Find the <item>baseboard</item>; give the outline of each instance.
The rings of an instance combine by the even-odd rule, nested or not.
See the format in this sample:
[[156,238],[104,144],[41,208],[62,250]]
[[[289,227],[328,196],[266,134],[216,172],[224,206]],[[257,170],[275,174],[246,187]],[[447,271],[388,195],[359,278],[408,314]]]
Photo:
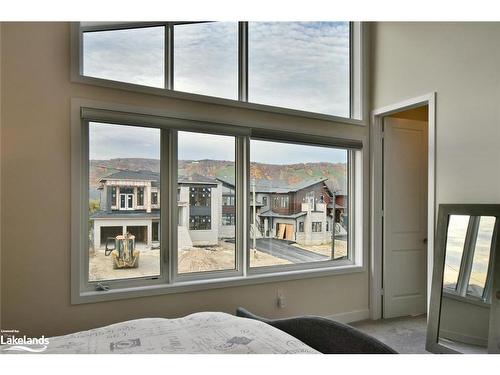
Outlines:
[[484,347],[488,347],[488,339],[486,338],[469,335],[449,330],[441,329],[440,332],[440,336],[447,339],[464,343]]
[[348,312],[340,313],[328,316],[327,317],[327,318],[343,323],[349,323],[364,320],[369,319],[370,314],[369,309],[365,309],[363,310],[356,310]]

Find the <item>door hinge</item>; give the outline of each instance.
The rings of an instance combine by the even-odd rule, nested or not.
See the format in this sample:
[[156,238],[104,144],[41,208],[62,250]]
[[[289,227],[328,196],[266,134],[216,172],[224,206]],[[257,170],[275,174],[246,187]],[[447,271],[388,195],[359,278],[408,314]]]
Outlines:
[[383,297],[384,293],[384,289],[382,287],[380,290],[380,293]]
[[382,208],[381,212],[381,216],[383,219],[384,215],[384,211]]

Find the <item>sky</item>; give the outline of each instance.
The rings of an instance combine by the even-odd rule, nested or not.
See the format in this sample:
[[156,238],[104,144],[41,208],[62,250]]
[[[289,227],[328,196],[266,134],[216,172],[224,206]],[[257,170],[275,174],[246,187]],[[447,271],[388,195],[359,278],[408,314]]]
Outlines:
[[[115,158],[143,158],[160,159],[160,131],[155,129],[130,126],[95,123],[89,123],[89,157],[93,160],[105,160]],[[301,145],[255,140],[251,140],[250,150],[252,162],[275,164],[286,164],[318,162],[346,163],[347,151],[332,148]],[[178,132],[178,160],[198,160],[207,159],[235,161],[235,137],[187,132]]]
[[[465,215],[452,215],[449,221],[447,237],[445,261],[444,283],[455,283],[458,273],[462,257],[466,234],[469,222],[469,216]],[[477,237],[475,246],[471,276],[471,284],[483,285],[487,275],[489,260],[491,242],[495,221],[495,217],[484,217],[480,219]]]
[[[249,101],[259,103],[349,117],[349,27],[347,22],[250,22],[249,27]],[[174,89],[206,95],[237,99],[238,56],[237,39],[237,22],[217,22],[174,26]],[[159,87],[164,87],[164,27],[151,27],[142,29],[94,32],[84,33],[83,43],[84,57],[84,75]]]

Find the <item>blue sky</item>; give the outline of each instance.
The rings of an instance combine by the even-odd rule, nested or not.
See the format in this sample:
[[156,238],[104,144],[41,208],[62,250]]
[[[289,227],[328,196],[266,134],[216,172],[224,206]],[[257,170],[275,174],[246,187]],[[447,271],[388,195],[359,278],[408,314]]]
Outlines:
[[[347,22],[250,22],[249,27],[249,97],[251,102],[280,106],[342,116],[349,116],[349,27]],[[237,100],[237,22],[216,22],[174,26],[174,89]],[[164,31],[162,26],[138,29],[84,33],[84,74],[92,76],[158,87],[164,87]]]
[[[160,131],[156,129],[97,123],[89,123],[89,151],[90,159],[137,158],[144,158],[159,159],[160,151]],[[278,164],[286,164],[316,162],[336,162],[346,163],[346,151],[324,147],[320,147],[252,140],[251,145],[251,162]],[[186,132],[179,132],[179,150],[178,159],[183,160],[197,160],[206,159],[235,161],[235,137]]]

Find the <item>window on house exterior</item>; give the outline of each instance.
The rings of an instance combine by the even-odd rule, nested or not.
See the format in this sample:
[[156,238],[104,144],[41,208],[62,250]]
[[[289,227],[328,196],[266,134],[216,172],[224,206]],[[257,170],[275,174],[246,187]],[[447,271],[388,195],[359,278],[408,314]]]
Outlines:
[[[360,118],[361,87],[362,53],[359,23],[337,22],[240,22],[241,28],[237,22],[165,22],[150,23],[91,23],[83,22],[78,26],[81,37],[77,39],[79,55],[75,60],[81,62],[77,68],[79,79],[95,78],[87,82],[98,85],[106,84],[95,79],[112,81],[129,90],[144,91],[139,85],[157,89],[146,92],[169,96],[173,90],[196,95],[193,100],[211,101],[213,97],[249,103],[275,107],[278,112],[288,109],[347,118]],[[247,46],[248,54],[239,54],[242,46]],[[225,105],[232,105],[231,101],[226,101]]]
[[322,222],[313,222],[312,225],[312,232],[321,232],[322,230]]
[[238,22],[203,22],[197,23],[178,24],[174,26],[174,89],[180,91],[237,100],[238,96]]
[[140,206],[144,206],[144,187],[138,187],[137,190],[137,205]]
[[209,215],[190,215],[189,225],[189,229],[192,230],[211,230],[212,226],[211,222],[212,220],[211,216]]
[[[152,236],[147,233],[153,227],[144,223],[153,220],[143,212],[128,216],[124,211],[135,211],[134,187],[128,185],[132,179],[142,180],[144,171],[137,172],[137,163],[141,163],[141,169],[148,169],[159,177],[155,169],[160,157],[160,133],[158,129],[91,122],[88,126],[88,182],[89,210],[88,221],[89,225],[88,277],[89,282],[124,280],[160,276],[160,250],[147,241]],[[108,181],[119,181],[122,186],[107,186]],[[119,210],[112,211],[111,207],[118,201]]]
[[450,215],[448,223],[448,227],[446,243],[446,250],[443,280],[443,288],[444,292],[453,294],[464,298],[468,298],[485,302],[490,304],[490,296],[485,292],[488,284],[492,281],[493,273],[490,264],[490,254],[492,239],[496,218],[487,216]]
[[250,22],[248,28],[248,63],[248,92],[249,102],[296,109],[345,117],[350,116],[350,22]]
[[[307,234],[322,232],[322,222],[333,215],[333,195],[344,196],[346,205],[343,209],[349,211],[347,195],[349,191],[349,151],[345,149],[323,146],[257,139],[250,139],[250,177],[253,181],[251,191],[255,185],[256,193],[273,194],[271,210],[257,213],[257,208],[252,202],[250,193],[250,208],[252,221],[255,212],[255,224],[250,223],[249,260],[250,267],[261,269],[272,266],[292,267],[304,263],[317,263],[335,260],[348,259],[351,255],[348,243],[349,223],[345,220],[337,226],[334,232],[324,236],[311,236]],[[323,207],[315,209],[302,204],[309,202],[315,191],[326,191]],[[294,255],[305,250],[308,257],[300,257]],[[266,227],[275,229],[267,232]],[[306,226],[304,222],[311,223]]]
[[160,88],[165,88],[165,68],[164,64],[165,44],[164,36],[166,31],[163,26],[155,27],[134,28],[118,30],[93,31],[83,32],[82,42],[83,60],[83,75],[98,78]]
[[268,198],[265,196],[262,197],[262,202],[263,206],[267,206],[268,204]]
[[195,207],[211,207],[211,195],[212,187],[203,186],[201,187],[189,187],[189,202],[190,206]]
[[[220,222],[223,218],[224,210],[229,209],[224,204],[222,197],[224,186],[218,178],[228,181],[234,181],[236,173],[236,139],[232,136],[219,135],[180,131],[178,135],[178,185],[180,189],[180,200],[177,207],[179,220],[190,224],[186,229],[179,225],[177,249],[177,266],[179,274],[186,274],[227,270],[234,270],[236,266],[236,231],[234,227],[218,230],[225,224]],[[189,199],[183,200],[183,195]],[[236,224],[235,217],[232,225]]]
[[231,226],[235,225],[236,221],[236,218],[234,213],[223,213],[222,216],[222,225],[227,226]]
[[222,199],[223,199],[223,206],[234,206],[235,204],[235,196],[230,196],[224,195]]
[[158,205],[158,192],[152,192],[151,195],[151,204],[154,205]]
[[111,202],[110,202],[112,207],[114,207],[116,206],[117,198],[117,190],[116,186],[112,186],[111,189]]

